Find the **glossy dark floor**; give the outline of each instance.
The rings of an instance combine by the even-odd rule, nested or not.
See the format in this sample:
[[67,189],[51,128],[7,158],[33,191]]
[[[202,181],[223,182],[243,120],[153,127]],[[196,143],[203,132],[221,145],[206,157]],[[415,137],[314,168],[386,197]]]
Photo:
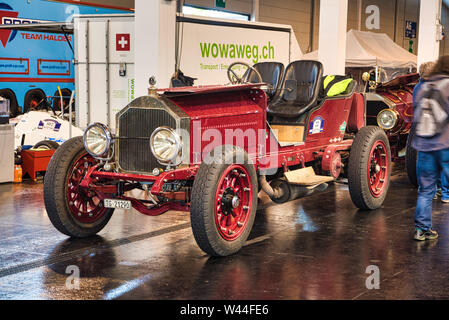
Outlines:
[[[254,229],[245,247],[236,255],[226,258],[209,258],[197,247],[191,232],[188,213],[173,212],[157,217],[147,217],[134,212],[116,211],[107,227],[95,238],[83,240],[71,240],[54,229],[47,218],[42,199],[43,183],[0,184],[0,299],[390,299],[449,298],[449,205],[434,201],[434,226],[441,233],[437,241],[418,243],[413,241],[413,214],[417,194],[402,173],[393,176],[390,192],[383,208],[372,212],[360,212],[352,205],[346,185],[336,184],[324,193],[282,205],[275,205],[263,195],[260,200]],[[378,266],[380,273],[380,289],[368,290],[366,284],[369,265]],[[80,269],[79,290],[67,288],[72,265]]]

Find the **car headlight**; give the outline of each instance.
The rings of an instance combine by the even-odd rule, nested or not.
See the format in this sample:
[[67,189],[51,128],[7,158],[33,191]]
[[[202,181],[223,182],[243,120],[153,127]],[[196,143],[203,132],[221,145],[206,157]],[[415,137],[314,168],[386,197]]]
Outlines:
[[110,149],[112,140],[112,136],[108,128],[104,125],[100,123],[95,123],[86,128],[83,138],[85,148],[88,153],[94,157],[101,157],[107,155]]
[[167,165],[178,165],[182,160],[182,154],[183,146],[181,138],[172,128],[166,127],[159,127],[153,132],[151,136],[150,141],[151,150],[153,154],[160,163]]
[[398,116],[396,112],[394,110],[390,109],[385,109],[380,112],[377,117],[377,122],[379,126],[380,127],[385,130],[391,130],[395,127],[398,122]]

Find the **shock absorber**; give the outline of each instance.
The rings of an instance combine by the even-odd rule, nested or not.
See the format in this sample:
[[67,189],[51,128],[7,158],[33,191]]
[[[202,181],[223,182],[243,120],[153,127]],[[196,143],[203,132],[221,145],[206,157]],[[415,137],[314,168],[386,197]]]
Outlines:
[[123,181],[119,181],[117,184],[117,196],[123,196],[124,194],[124,183]]

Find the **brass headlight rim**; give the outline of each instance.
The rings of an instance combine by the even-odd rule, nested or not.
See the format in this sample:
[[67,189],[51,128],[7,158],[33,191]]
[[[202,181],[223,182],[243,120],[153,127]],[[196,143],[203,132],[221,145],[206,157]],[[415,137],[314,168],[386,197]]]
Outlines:
[[[84,131],[83,136],[83,144],[85,149],[92,157],[96,158],[100,158],[106,156],[110,151],[112,143],[112,134],[109,128],[105,125],[101,123],[97,122],[95,122],[87,127]],[[106,147],[104,152],[100,154],[93,154],[88,147],[87,142],[87,134],[93,127],[97,127],[101,129],[105,134],[106,138]]]
[[[381,110],[377,116],[377,122],[378,126],[384,130],[389,131],[393,130],[397,126],[399,119],[399,115],[397,111],[389,108],[390,109],[387,109]],[[380,117],[383,112],[389,112],[393,114],[394,118],[394,123],[392,127],[390,128],[386,128],[381,124]]]
[[[177,166],[182,162],[183,156],[184,148],[181,137],[180,136],[176,131],[176,130],[170,127],[166,126],[162,126],[157,128],[153,131],[153,132],[150,137],[150,145],[151,151],[154,156],[160,164],[164,165]],[[157,133],[164,131],[164,130],[170,132],[176,141],[177,151],[174,157],[170,159],[163,159],[158,156],[154,149],[154,139]],[[177,161],[178,157],[180,159]]]

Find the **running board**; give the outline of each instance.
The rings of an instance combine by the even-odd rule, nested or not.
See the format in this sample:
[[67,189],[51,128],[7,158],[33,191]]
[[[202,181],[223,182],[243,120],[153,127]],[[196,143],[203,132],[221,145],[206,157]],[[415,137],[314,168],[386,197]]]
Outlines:
[[311,189],[315,188],[322,184],[334,181],[335,180],[333,177],[325,176],[319,176],[315,174],[313,167],[305,168],[293,171],[288,171],[284,173],[287,180],[290,184],[305,186]]

